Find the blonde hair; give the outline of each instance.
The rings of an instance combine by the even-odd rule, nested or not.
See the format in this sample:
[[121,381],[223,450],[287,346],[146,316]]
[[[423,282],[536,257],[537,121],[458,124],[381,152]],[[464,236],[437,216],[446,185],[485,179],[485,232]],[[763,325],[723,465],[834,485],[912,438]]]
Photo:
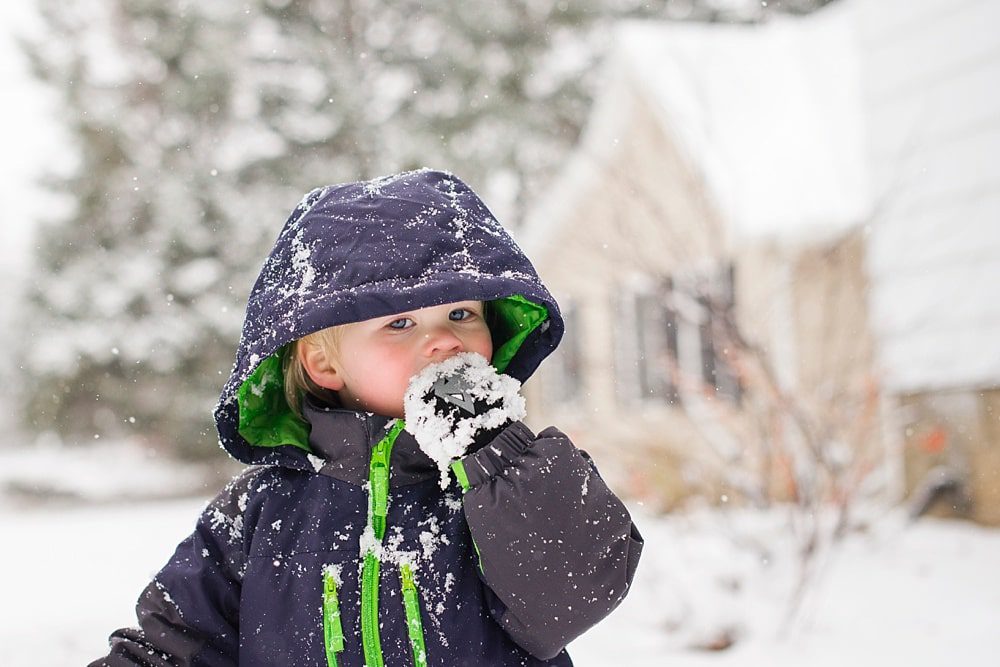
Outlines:
[[284,389],[286,402],[295,414],[302,418],[302,399],[305,394],[309,394],[328,404],[339,405],[336,392],[318,385],[309,377],[300,359],[300,350],[303,345],[320,347],[329,355],[337,354],[342,334],[342,326],[333,326],[309,334],[291,343],[285,353],[283,363]]

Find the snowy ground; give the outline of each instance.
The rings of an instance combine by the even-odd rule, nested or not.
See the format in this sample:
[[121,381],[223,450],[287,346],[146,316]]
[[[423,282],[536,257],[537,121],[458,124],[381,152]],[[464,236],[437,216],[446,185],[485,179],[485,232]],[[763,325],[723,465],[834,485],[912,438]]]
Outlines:
[[[610,618],[570,647],[578,667],[629,666],[824,666],[905,664],[909,667],[937,665],[995,665],[1000,654],[1000,532],[955,522],[924,520],[910,526],[894,515],[884,517],[866,532],[853,535],[826,563],[802,613],[783,637],[777,636],[792,568],[781,560],[781,513],[759,516],[709,513],[654,519],[633,508],[648,542],[631,597]],[[188,499],[119,505],[53,506],[30,509],[0,504],[3,540],[0,585],[4,601],[0,613],[0,665],[50,666],[85,663],[103,651],[109,630],[132,622],[134,598],[190,527],[204,500]],[[736,639],[732,648],[722,651],[692,650],[687,646],[711,641],[722,631]]]
[[[789,626],[784,624],[788,595],[796,569],[782,547],[784,519],[779,513],[761,516],[707,513],[658,519],[647,518],[632,510],[647,539],[647,549],[631,595],[604,624],[576,642],[574,657],[580,667],[619,664],[641,667],[667,665],[678,667],[709,665],[842,667],[846,665],[997,665],[1000,650],[1000,574],[1000,531],[959,522],[925,519],[912,524],[896,513],[880,518],[864,533],[855,533],[825,558],[801,609]],[[690,646],[708,644],[726,630],[736,639],[731,649],[721,651],[692,650]]]

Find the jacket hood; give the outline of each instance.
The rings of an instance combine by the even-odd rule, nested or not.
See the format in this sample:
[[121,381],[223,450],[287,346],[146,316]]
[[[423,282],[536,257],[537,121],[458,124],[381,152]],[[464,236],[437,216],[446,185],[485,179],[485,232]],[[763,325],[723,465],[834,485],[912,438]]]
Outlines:
[[563,322],[557,305],[525,255],[476,194],[457,177],[441,171],[419,170],[371,180],[319,188],[306,195],[293,211],[279,235],[250,294],[235,364],[214,412],[221,444],[233,457],[246,463],[274,463],[309,468],[309,425],[292,412],[284,398],[282,354],[289,343],[323,328],[461,300],[489,301],[493,313],[494,367],[523,382],[554,349],[562,336]]

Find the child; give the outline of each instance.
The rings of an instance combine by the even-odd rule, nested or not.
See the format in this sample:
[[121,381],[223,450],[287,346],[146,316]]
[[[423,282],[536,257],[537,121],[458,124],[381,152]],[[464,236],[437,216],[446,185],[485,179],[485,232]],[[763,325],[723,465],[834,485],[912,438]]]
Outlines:
[[312,191],[292,212],[251,293],[235,365],[215,412],[222,447],[249,467],[209,504],[194,530],[141,595],[137,609],[140,627],[113,633],[110,654],[92,665],[400,666],[572,665],[564,647],[620,604],[630,585],[643,544],[625,508],[595,473],[589,458],[553,427],[535,436],[519,420],[472,447],[454,465],[455,481],[442,491],[438,468],[404,428],[403,399],[410,377],[431,364],[468,352],[487,358],[495,369],[523,382],[558,343],[564,327],[557,306],[518,247],[467,185],[446,173],[423,170]]

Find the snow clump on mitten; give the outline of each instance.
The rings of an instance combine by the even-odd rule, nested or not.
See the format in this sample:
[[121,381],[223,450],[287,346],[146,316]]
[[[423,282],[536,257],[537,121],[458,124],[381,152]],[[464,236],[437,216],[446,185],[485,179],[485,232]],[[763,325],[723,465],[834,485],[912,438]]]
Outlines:
[[518,393],[522,383],[511,377],[498,373],[483,356],[472,352],[458,354],[444,361],[426,367],[412,378],[404,398],[404,413],[407,431],[413,435],[419,446],[437,465],[441,472],[441,488],[448,485],[448,469],[453,460],[463,456],[479,435],[523,418],[526,414],[524,398]]

